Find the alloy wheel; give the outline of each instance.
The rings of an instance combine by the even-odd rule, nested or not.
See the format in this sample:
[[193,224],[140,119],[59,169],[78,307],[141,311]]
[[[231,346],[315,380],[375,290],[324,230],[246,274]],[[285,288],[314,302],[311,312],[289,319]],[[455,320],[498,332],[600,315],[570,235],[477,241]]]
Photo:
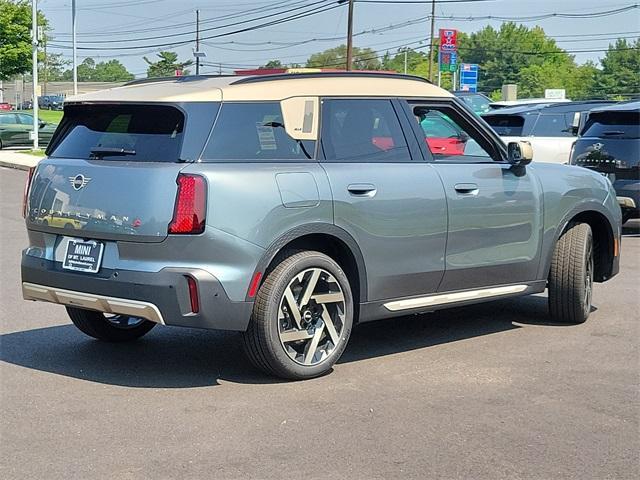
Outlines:
[[340,342],[345,323],[345,298],[340,284],[332,274],[322,268],[310,268],[299,273],[289,282],[280,301],[278,313],[278,335],[283,348],[290,358],[301,365],[310,366],[317,365],[327,360],[336,349]]

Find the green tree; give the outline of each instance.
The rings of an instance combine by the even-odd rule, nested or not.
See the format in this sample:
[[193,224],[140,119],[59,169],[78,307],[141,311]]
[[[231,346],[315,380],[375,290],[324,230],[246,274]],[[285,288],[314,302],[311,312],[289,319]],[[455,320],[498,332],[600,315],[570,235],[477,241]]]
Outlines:
[[397,50],[397,52],[393,55],[388,52],[382,57],[381,67],[383,70],[396,71],[394,72],[404,73],[405,61],[405,53],[406,51],[407,67],[407,73],[415,75],[422,71],[424,67],[428,66],[428,54],[405,47]]
[[640,93],[640,40],[636,39],[636,42],[629,42],[625,39],[618,39],[614,45],[610,44],[605,56],[601,59],[602,69],[595,86],[594,91],[594,95],[605,96],[628,95]]
[[[96,63],[93,58],[89,57],[84,59],[82,63],[78,65],[78,81],[111,82],[128,81],[133,79],[134,75],[127,71],[126,67],[116,59],[108,60],[110,61]],[[63,74],[64,79],[70,81],[73,75],[71,68]]]
[[[311,68],[325,68],[346,69],[346,60],[347,48],[345,44],[317,53],[311,55],[307,61],[306,67]],[[358,70],[379,70],[382,66],[377,56],[375,51],[369,48],[362,48],[354,47],[353,52],[353,69]]]
[[258,68],[260,69],[275,69],[288,68],[279,60],[270,60],[270,61],[263,65]]
[[30,35],[31,23],[31,9],[30,4],[26,1],[20,1],[14,2],[7,0],[0,0],[0,79],[5,80],[15,75],[25,73],[31,68],[31,39]]
[[[519,84],[521,71],[529,67],[550,64],[544,67],[546,72],[552,71],[551,65],[565,65],[573,64],[573,59],[566,52],[556,45],[555,41],[547,36],[542,28],[537,26],[532,28],[510,22],[505,22],[497,30],[489,26],[468,35],[459,35],[458,39],[460,60],[466,63],[475,63],[480,65],[479,90],[489,92],[499,89],[506,83]],[[559,70],[551,75],[556,77]]]
[[162,51],[157,54],[159,60],[155,62],[150,61],[147,57],[142,57],[149,66],[147,70],[147,77],[150,78],[159,77],[174,76],[176,70],[182,70],[184,75],[188,75],[189,71],[185,67],[192,65],[194,61],[190,60],[183,62],[179,62],[177,53],[169,51]]

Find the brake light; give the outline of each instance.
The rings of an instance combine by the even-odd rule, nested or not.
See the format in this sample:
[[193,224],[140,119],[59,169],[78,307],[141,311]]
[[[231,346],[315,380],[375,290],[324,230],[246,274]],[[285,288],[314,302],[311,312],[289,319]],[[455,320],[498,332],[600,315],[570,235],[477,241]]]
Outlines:
[[198,175],[179,174],[176,181],[178,186],[173,218],[168,228],[168,234],[198,234],[203,232],[205,227],[206,203],[206,186],[204,178]]
[[26,218],[27,214],[27,210],[28,196],[35,168],[31,167],[28,171],[28,175],[24,190],[23,196],[22,213],[23,218]]

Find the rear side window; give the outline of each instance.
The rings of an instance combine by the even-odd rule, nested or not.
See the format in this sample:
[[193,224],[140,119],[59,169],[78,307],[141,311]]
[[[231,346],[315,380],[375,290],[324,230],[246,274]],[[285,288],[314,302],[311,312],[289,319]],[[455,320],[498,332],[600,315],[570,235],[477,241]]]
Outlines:
[[223,103],[211,137],[202,156],[203,160],[267,161],[280,160],[307,160],[314,157],[315,141],[301,141],[294,139],[288,135],[285,129],[281,107],[279,102],[263,102],[261,103]]
[[546,137],[569,137],[573,136],[569,127],[566,122],[566,118],[564,114],[552,114],[550,115],[539,115],[532,134],[533,136]]
[[75,105],[67,107],[54,145],[48,155],[53,158],[68,158],[114,160],[142,162],[176,162],[180,160],[180,149],[182,143],[185,119],[183,114],[178,108],[162,105]]
[[486,115],[482,117],[494,130],[499,136],[523,136],[523,133],[525,121],[524,117],[517,115]]
[[326,161],[373,162],[396,162],[411,161],[409,149],[396,113],[390,100],[346,99],[329,99],[323,101],[322,132],[322,144]]
[[594,113],[590,115],[584,128],[582,135],[587,137],[610,138],[640,139],[640,112],[611,112],[602,112]]

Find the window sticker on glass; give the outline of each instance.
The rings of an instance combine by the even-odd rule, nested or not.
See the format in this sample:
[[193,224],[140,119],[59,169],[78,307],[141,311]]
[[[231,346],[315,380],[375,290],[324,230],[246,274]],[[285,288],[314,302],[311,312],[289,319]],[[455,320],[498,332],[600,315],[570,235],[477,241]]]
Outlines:
[[261,122],[257,122],[256,127],[261,150],[277,150],[277,146],[274,132],[274,128],[271,126],[265,126],[265,124]]

